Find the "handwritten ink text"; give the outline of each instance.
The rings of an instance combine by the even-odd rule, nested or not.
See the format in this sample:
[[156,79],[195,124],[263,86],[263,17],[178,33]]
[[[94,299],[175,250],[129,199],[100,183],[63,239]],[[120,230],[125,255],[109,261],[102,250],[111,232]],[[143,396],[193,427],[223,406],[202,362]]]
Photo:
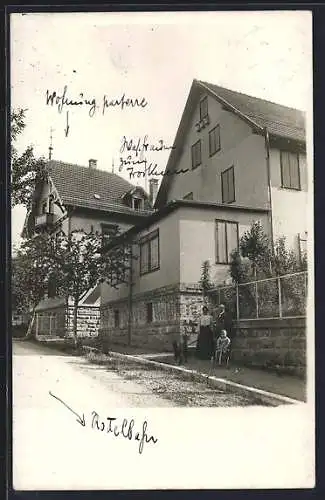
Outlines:
[[51,94],[48,89],[46,92],[46,105],[52,105],[50,106],[56,105],[59,113],[62,113],[63,107],[66,106],[82,106],[86,105],[89,106],[89,116],[92,117],[94,116],[96,109],[96,98],[88,99],[84,98],[84,94],[80,93],[78,99],[71,99],[67,97],[67,85],[64,85],[63,92],[60,96],[55,90]]
[[[65,84],[62,92],[58,92],[55,90],[51,92],[47,89],[46,94],[46,100],[45,102],[47,106],[56,106],[59,113],[62,113],[63,109],[70,106],[80,108],[87,106],[90,117],[93,117],[99,108],[95,97],[85,97],[83,92],[80,92],[77,97],[74,98],[68,97],[68,88]],[[102,99],[102,114],[104,115],[106,109],[110,107],[113,108],[118,107],[122,110],[129,107],[134,108],[145,108],[148,104],[148,103],[145,97],[126,97],[125,93],[117,98],[110,98],[105,94]]]
[[116,437],[121,437],[129,440],[133,440],[139,442],[139,446],[138,448],[139,454],[142,454],[145,443],[149,443],[156,444],[158,439],[153,436],[149,436],[147,433],[147,429],[148,425],[147,420],[143,422],[141,430],[136,432],[134,428],[135,424],[134,419],[128,420],[124,418],[121,426],[116,422],[117,418],[113,417],[106,417],[107,423],[105,421],[101,420],[97,412],[93,411],[92,414],[92,428],[102,432],[111,433]]
[[158,152],[173,149],[175,149],[175,146],[166,146],[163,139],[159,139],[158,144],[149,144],[148,139],[148,135],[145,135],[142,140],[140,137],[138,140],[131,139],[127,139],[124,135],[121,142],[120,153],[122,154],[127,151],[128,152],[133,152],[137,157],[140,153],[151,151]]
[[103,101],[102,113],[104,116],[105,112],[105,109],[109,107],[120,107],[122,111],[125,107],[130,107],[135,108],[133,107],[145,108],[148,104],[147,99],[146,101],[145,97],[139,98],[126,98],[124,93],[119,99],[110,99],[105,95],[104,94]]
[[[128,171],[130,179],[139,178],[144,178],[152,176],[164,176],[184,174],[188,172],[189,168],[170,171],[166,170],[158,170],[158,166],[157,163],[150,162],[146,159],[133,159],[130,154],[126,159],[120,157],[120,162],[119,169],[120,173],[124,168]],[[136,169],[134,165],[141,165],[142,168]]]

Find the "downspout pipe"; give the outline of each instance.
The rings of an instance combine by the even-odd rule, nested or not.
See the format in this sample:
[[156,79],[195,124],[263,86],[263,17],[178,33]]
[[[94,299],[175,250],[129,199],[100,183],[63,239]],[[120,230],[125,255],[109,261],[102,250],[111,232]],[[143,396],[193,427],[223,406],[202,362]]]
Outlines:
[[270,158],[270,142],[268,129],[265,126],[264,130],[265,146],[266,154],[267,176],[268,189],[269,209],[270,237],[271,235],[271,249],[273,255],[274,253],[274,243],[273,222],[273,218],[272,195],[271,181]]

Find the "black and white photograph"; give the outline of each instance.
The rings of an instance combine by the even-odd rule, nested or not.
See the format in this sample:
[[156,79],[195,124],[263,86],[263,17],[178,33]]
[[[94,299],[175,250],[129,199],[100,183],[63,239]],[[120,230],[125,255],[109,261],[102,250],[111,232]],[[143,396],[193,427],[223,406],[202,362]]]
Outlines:
[[313,148],[312,13],[304,10],[273,11],[147,12],[14,12],[10,13],[11,279],[13,489],[18,490],[79,490],[264,489],[313,488],[315,484],[314,357]]

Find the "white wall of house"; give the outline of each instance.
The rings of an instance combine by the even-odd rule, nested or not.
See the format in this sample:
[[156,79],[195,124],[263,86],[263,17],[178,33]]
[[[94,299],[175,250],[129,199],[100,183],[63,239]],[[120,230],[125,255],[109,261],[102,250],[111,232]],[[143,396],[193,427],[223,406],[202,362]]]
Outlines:
[[[239,239],[246,230],[248,230],[254,221],[260,220],[268,235],[268,221],[266,213],[244,212],[225,208],[221,209],[211,210],[185,207],[181,207],[140,233],[138,237],[142,237],[159,228],[160,258],[160,269],[140,276],[140,258],[134,262],[133,277],[134,282],[133,291],[134,295],[181,283],[188,284],[193,284],[199,281],[201,274],[201,266],[204,260],[209,260],[211,265],[211,278],[218,283],[223,283],[229,276],[228,270],[230,266],[222,264],[216,264],[216,219],[228,221],[238,222]],[[111,301],[128,298],[129,287],[125,284],[119,286],[117,290],[104,283],[102,287],[101,300],[102,305]],[[135,252],[139,257],[139,245],[134,245]]]
[[[208,110],[211,123],[201,131],[197,132],[195,125],[199,120],[199,103],[196,107],[192,116],[182,149],[182,153],[177,163],[177,169],[190,169],[187,173],[172,176],[168,196],[168,201],[183,198],[187,193],[193,192],[193,200],[216,202],[222,203],[221,178],[221,172],[234,165],[236,198],[233,204],[257,208],[268,208],[267,171],[264,137],[252,133],[251,127],[233,113],[223,110],[220,104],[212,97],[208,95]],[[209,131],[220,123],[220,138],[221,150],[209,158]],[[202,158],[202,164],[192,171],[191,146],[201,138]]]
[[253,222],[260,221],[265,229],[266,234],[269,234],[268,227],[268,221],[266,213],[254,213],[237,211],[225,208],[214,211],[210,210],[187,208],[182,208],[178,211],[180,219],[180,281],[183,283],[195,283],[199,281],[201,274],[201,265],[206,260],[210,261],[211,269],[211,278],[215,283],[222,284],[225,280],[229,280],[229,265],[216,263],[216,219],[237,222],[238,226],[239,239],[250,227]]
[[[179,217],[176,211],[154,224],[137,234],[139,238],[144,237],[159,228],[159,239],[160,267],[156,270],[140,276],[140,249],[138,244],[133,245],[135,259],[133,262],[133,293],[134,295],[170,285],[179,283],[180,269],[179,223]],[[119,286],[117,290],[106,284],[102,284],[101,302],[104,304],[110,301],[125,298],[129,295],[129,289],[128,285],[123,284]]]
[[280,150],[272,148],[270,152],[270,161],[272,200],[272,210],[273,224],[274,240],[284,235],[289,246],[297,251],[298,249],[298,234],[303,234],[308,229],[307,216],[308,179],[307,170],[306,155],[302,154],[299,155],[300,178],[301,190],[288,189],[281,187],[281,179]]
[[159,240],[160,266],[159,270],[154,271],[140,276],[140,257],[138,248],[138,260],[135,261],[135,277],[139,275],[141,279],[135,280],[134,293],[145,292],[150,290],[175,284],[179,282],[180,266],[180,260],[179,256],[180,252],[179,241],[179,218],[177,212],[173,212],[141,233],[140,238],[159,228]]

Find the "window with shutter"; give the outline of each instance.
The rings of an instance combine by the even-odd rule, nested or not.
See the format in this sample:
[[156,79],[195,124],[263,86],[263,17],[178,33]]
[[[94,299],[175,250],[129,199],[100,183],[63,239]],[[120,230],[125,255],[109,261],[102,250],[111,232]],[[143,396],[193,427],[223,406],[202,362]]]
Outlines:
[[209,153],[210,157],[220,150],[220,125],[218,125],[212,129],[209,133]]
[[192,156],[192,169],[194,169],[198,167],[201,163],[201,140],[199,140],[194,144],[192,146],[192,150],[191,148]]
[[158,270],[160,266],[159,241],[159,230],[156,230],[151,233],[140,239],[140,275],[144,274]]
[[222,202],[225,203],[231,203],[235,201],[235,187],[234,170],[234,166],[232,166],[221,173],[221,178],[222,198]]
[[281,187],[289,189],[301,190],[300,183],[299,158],[299,153],[294,153],[287,151],[280,151],[280,157],[281,179]]
[[200,120],[202,120],[208,116],[208,99],[209,98],[205,97],[200,101]]

